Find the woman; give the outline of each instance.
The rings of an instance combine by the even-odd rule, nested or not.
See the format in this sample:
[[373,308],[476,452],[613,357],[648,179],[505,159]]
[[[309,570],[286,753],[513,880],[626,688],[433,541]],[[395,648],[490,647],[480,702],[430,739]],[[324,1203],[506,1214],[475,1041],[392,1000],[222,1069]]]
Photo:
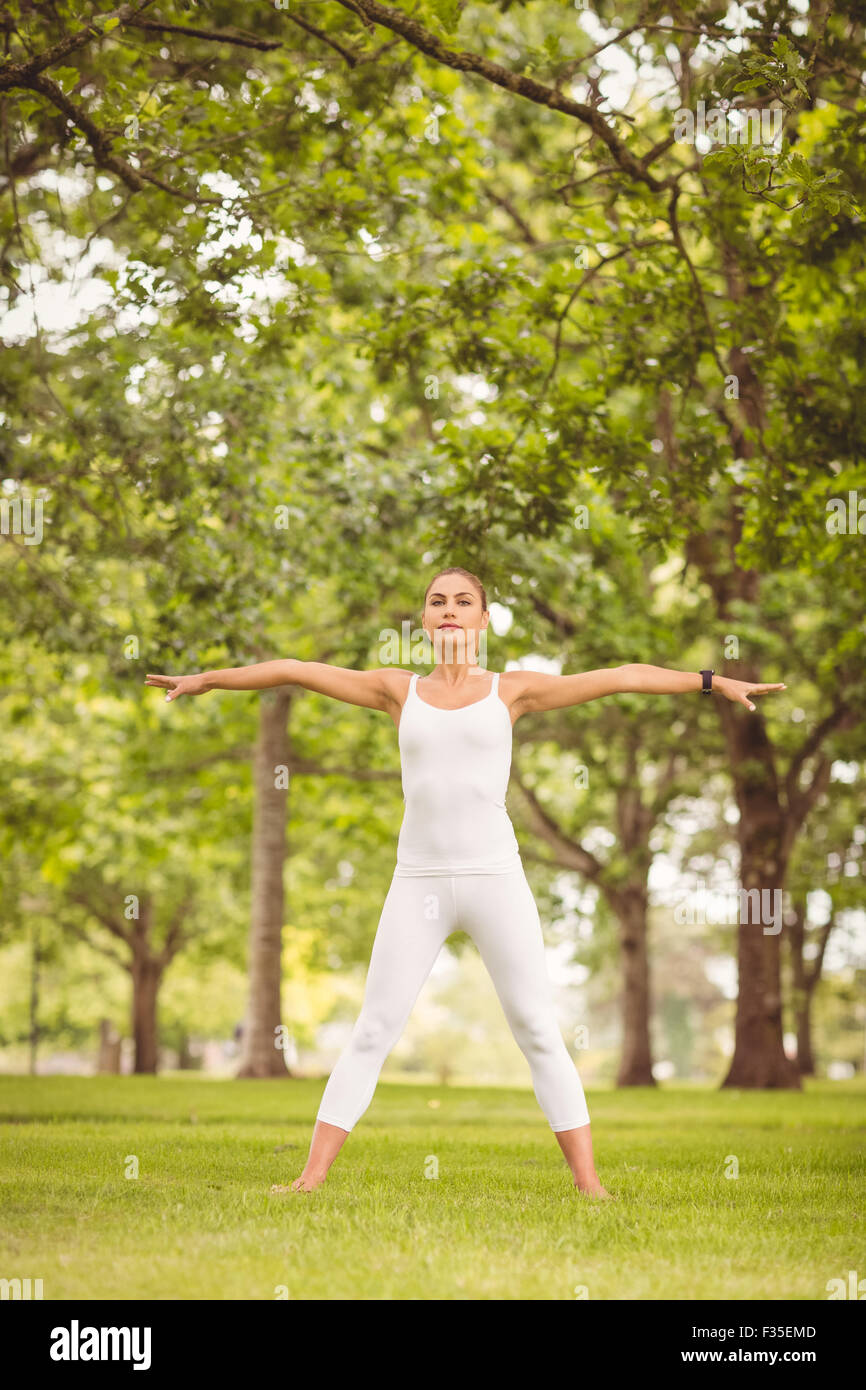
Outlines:
[[292,683],[352,704],[387,711],[397,725],[405,804],[394,875],[380,916],[367,976],[363,1004],[351,1036],[324,1089],[304,1171],[288,1186],[274,1185],[272,1192],[310,1191],[321,1185],[347,1136],[368,1107],[386,1057],[397,1042],[446,937],[461,928],[473,939],[491,976],[512,1031],[529,1064],[535,1094],[571,1170],[575,1188],[593,1197],[609,1198],[595,1170],[588,1110],[581,1081],[557,1024],[539,917],[505,805],[513,726],[523,714],[574,705],[609,694],[625,692],[679,693],[712,688],[754,710],[747,696],[783,688],[639,664],[562,676],[519,669],[491,675],[478,665],[479,635],[490,623],[485,591],[478,577],[459,566],[440,571],[427,587],[422,622],[434,648],[435,670],[422,680],[407,670],[388,668],[360,671],[289,658],[177,678],[148,674],[146,684],[167,688],[166,700],[216,689],[251,690]]

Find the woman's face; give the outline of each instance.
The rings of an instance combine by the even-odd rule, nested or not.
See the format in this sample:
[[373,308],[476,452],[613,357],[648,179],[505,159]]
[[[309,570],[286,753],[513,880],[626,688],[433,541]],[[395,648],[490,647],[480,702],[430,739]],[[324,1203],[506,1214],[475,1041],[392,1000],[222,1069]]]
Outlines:
[[436,660],[473,660],[477,658],[479,632],[487,628],[490,612],[483,610],[480,593],[472,582],[460,574],[448,574],[436,577],[428,593],[423,616],[423,627],[432,640]]

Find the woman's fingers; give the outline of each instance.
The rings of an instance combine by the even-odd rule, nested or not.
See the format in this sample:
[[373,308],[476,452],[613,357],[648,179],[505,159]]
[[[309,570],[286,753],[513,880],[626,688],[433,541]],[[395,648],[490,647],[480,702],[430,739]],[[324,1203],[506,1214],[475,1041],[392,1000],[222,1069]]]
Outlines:
[[171,677],[153,674],[149,674],[146,678],[145,684],[166,689],[165,700],[170,702],[175,698],[177,694],[182,693],[179,688],[182,678]]
[[[763,684],[750,686],[747,693],[750,695],[759,695],[786,688],[783,683],[778,683],[774,684]],[[755,705],[749,705],[749,709],[754,709]]]
[[756,707],[751,701],[749,697],[753,695],[759,695],[788,688],[785,683],[756,683],[732,681],[724,681],[723,692],[732,701],[742,703],[749,711],[754,711]]
[[758,695],[787,688],[785,683],[766,683],[762,684],[750,685],[742,697],[743,701],[750,710],[754,711],[755,705],[749,702],[747,695]]

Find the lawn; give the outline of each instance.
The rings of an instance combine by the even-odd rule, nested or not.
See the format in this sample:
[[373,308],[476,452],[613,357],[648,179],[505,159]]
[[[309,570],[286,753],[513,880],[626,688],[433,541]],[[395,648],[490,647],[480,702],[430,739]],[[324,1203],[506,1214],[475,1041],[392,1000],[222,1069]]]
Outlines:
[[269,1195],[271,1182],[287,1182],[302,1170],[322,1081],[222,1081],[187,1074],[163,1077],[0,1077],[1,1277],[42,1278],[44,1299],[422,1299],[639,1299],[826,1300],[828,1279],[866,1276],[863,1214],[866,1207],[865,1083],[809,1082],[803,1094],[726,1092],[695,1086],[589,1091],[598,1172],[617,1202],[595,1203],[575,1193],[561,1153],[531,1091],[380,1083],[371,1106],[347,1141],[325,1186],[310,1194]]

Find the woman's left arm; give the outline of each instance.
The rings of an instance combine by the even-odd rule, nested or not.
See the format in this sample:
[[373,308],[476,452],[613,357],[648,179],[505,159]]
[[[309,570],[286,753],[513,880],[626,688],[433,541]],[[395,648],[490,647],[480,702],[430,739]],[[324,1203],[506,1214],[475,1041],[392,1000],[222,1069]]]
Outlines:
[[[571,675],[555,675],[521,670],[520,690],[515,692],[514,706],[518,715],[575,705],[610,694],[628,693],[678,694],[702,690],[702,678],[700,672],[679,671],[644,663],[633,663]],[[756,708],[747,697],[787,688],[783,683],[768,684],[739,681],[726,677],[713,675],[712,690],[732,701],[741,703],[751,710]]]
[[[638,663],[619,668],[628,673],[628,684],[623,687],[625,691],[647,693],[677,693],[702,689],[702,677],[700,673],[675,671],[652,665]],[[774,684],[746,682],[713,674],[711,689],[732,701],[741,703],[751,710],[756,708],[747,697],[787,688],[783,682]]]

